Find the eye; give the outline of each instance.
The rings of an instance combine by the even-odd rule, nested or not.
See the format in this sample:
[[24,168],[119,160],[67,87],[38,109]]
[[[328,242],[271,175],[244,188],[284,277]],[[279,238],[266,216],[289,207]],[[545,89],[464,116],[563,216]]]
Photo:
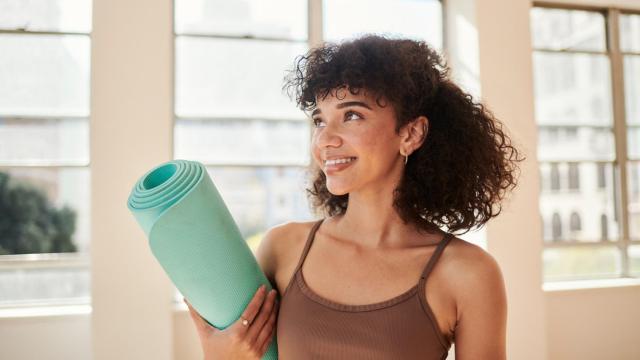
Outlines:
[[[363,119],[362,115],[354,111],[349,111],[345,112],[345,120],[349,119],[349,120],[353,118],[354,114],[357,118],[362,119]],[[312,118],[312,121],[315,127],[318,127],[318,124],[323,121],[318,117],[314,118]]]
[[318,127],[318,124],[321,120],[320,119],[316,117],[317,118],[313,118],[312,121],[315,127]]
[[361,119],[362,119],[362,117],[359,113],[352,111],[347,111],[345,114],[345,118],[347,118],[349,119],[354,115]]

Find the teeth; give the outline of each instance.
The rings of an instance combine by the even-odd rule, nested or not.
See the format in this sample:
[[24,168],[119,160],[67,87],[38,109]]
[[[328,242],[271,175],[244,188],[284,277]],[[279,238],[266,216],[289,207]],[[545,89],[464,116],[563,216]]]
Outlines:
[[354,158],[342,158],[344,159],[339,159],[329,160],[325,161],[325,166],[333,165],[338,164],[351,162],[351,161],[356,159]]

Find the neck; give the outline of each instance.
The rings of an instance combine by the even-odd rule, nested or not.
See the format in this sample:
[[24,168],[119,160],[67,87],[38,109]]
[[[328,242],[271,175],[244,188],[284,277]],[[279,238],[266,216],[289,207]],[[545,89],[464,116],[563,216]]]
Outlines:
[[399,249],[403,248],[430,245],[439,241],[442,236],[443,232],[428,234],[420,233],[414,225],[410,223],[405,224],[398,214],[393,206],[392,191],[386,192],[377,191],[369,194],[361,192],[350,193],[348,205],[345,214],[336,217],[336,229],[346,238],[350,239],[363,250]]

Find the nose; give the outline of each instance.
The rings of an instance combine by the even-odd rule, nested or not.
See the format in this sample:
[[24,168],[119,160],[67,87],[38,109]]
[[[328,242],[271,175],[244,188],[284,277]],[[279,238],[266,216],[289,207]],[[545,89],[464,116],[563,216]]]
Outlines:
[[321,128],[320,128],[315,132],[314,141],[315,146],[322,148],[329,146],[339,147],[341,145],[342,141],[339,131],[334,127],[333,122]]

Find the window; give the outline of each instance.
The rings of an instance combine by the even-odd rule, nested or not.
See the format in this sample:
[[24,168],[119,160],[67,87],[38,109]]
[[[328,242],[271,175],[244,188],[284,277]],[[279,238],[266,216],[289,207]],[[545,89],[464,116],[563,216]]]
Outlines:
[[600,219],[601,233],[601,241],[607,241],[608,239],[608,220],[606,215],[604,214],[602,214]]
[[602,163],[597,163],[598,169],[597,177],[598,181],[598,188],[605,188],[606,186],[606,177],[607,173],[606,164]]
[[578,169],[579,164],[577,163],[569,163],[568,166],[568,188],[571,190],[579,190],[580,185],[579,176],[579,167]]
[[560,190],[560,177],[559,168],[557,163],[552,163],[551,166],[551,176],[550,174],[551,180],[551,190]]
[[[640,172],[638,146],[640,135],[640,110],[637,100],[640,96],[640,87],[634,79],[640,78],[640,15],[623,13],[616,9],[552,7],[543,5],[533,7],[530,12],[533,52],[535,103],[535,116],[539,133],[538,154],[541,172],[550,166],[551,188],[554,192],[541,192],[540,205],[541,218],[551,220],[551,235],[544,238],[544,281],[577,279],[623,277],[640,272],[640,247],[640,198],[632,190],[639,185],[636,173]],[[561,218],[569,220],[568,232],[563,233]],[[562,186],[560,177],[566,173],[566,187]],[[551,136],[559,131],[561,135]]]
[[296,108],[281,90],[285,70],[291,66],[296,55],[305,53],[308,48],[307,1],[283,0],[268,2],[258,1],[176,0],[175,5],[175,112],[174,157],[198,160],[204,164],[234,217],[243,236],[254,250],[263,231],[272,225],[294,219],[311,218],[304,196],[303,170],[309,159],[309,127],[303,113]]
[[[352,1],[347,3],[329,0],[324,1],[322,9],[307,6],[307,1],[289,0],[265,1],[175,0],[175,112],[174,157],[198,160],[204,164],[229,208],[243,236],[254,251],[266,229],[278,223],[312,218],[305,194],[305,172],[311,158],[309,151],[312,130],[308,119],[281,90],[286,70],[293,66],[295,57],[306,52],[314,39],[338,41],[361,32],[379,32],[400,31],[396,34],[431,40],[439,49],[442,44],[442,17],[440,1]],[[366,6],[367,14],[344,8]]]
[[52,0],[48,1],[0,1],[0,108],[0,209],[0,305],[21,303],[52,302],[59,300],[87,301],[89,294],[89,233],[90,186],[89,149],[89,108],[91,1],[83,0],[64,1]]
[[571,213],[570,222],[570,230],[571,232],[575,232],[580,231],[582,227],[580,215],[576,212]]
[[427,41],[431,45],[438,51],[443,51],[443,20],[442,5],[439,0],[351,0],[347,2],[339,0],[323,0],[323,31],[325,40],[334,42],[353,37],[363,33],[382,33],[392,36],[398,36]]
[[640,275],[640,149],[640,100],[640,83],[636,80],[640,78],[640,14],[622,13],[619,18],[620,30],[620,49],[622,58],[624,75],[624,93],[626,137],[627,145],[626,177],[628,220],[628,229],[630,244],[627,255],[630,268],[629,272],[636,276]]
[[562,237],[562,224],[561,219],[558,213],[553,213],[552,218],[552,238],[555,242],[556,241],[560,240]]

